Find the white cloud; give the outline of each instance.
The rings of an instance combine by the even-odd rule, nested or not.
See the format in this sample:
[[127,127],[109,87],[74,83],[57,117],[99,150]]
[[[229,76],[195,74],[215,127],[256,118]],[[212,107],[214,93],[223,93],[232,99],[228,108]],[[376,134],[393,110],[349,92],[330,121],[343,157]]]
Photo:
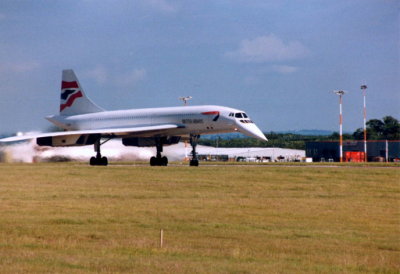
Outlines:
[[244,78],[244,83],[248,85],[255,85],[260,84],[260,80],[258,76],[253,75],[249,75]]
[[272,66],[273,71],[280,72],[278,73],[285,74],[289,74],[297,71],[298,69],[297,67],[285,65],[274,65],[276,66]]
[[302,58],[308,55],[309,51],[301,42],[297,41],[291,41],[286,43],[273,34],[269,34],[271,35],[257,37],[251,40],[247,39],[243,40],[240,44],[238,49],[230,52],[225,53],[226,57],[242,62],[246,62],[259,63],[279,61],[284,61]]
[[177,7],[170,3],[165,0],[145,0],[144,3],[154,9],[164,12],[170,13],[175,12],[177,11]]
[[97,83],[102,84],[106,83],[109,78],[109,74],[104,66],[100,65],[99,65],[93,69],[86,72],[85,75],[90,78],[94,79]]
[[40,63],[36,61],[28,61],[26,62],[20,62],[6,63],[0,64],[0,72],[4,73],[4,72],[23,73],[32,71],[38,68],[40,68]]
[[145,78],[147,73],[145,69],[136,69],[126,72],[119,74],[112,72],[108,71],[106,67],[102,65],[99,65],[94,68],[85,72],[84,76],[95,80],[97,83],[102,85],[106,83],[110,83],[111,85],[115,85],[123,87],[133,86],[134,85]]
[[138,82],[142,80],[146,77],[146,70],[144,69],[136,69],[129,72],[128,72],[116,77],[115,79],[117,84],[121,86],[130,86],[134,85]]
[[81,0],[83,9],[90,9],[90,12],[95,14],[97,13],[111,15],[125,16],[127,14],[130,16],[142,16],[146,14],[151,13],[172,14],[179,11],[181,5],[176,3],[176,1],[164,0],[117,0],[119,1],[111,0]]

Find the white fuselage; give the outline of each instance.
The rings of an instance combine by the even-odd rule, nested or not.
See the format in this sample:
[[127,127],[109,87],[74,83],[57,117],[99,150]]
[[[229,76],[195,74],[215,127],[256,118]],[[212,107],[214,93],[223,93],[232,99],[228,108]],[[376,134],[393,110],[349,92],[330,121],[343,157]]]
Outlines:
[[[182,136],[233,132],[237,131],[249,136],[265,140],[265,136],[243,111],[227,107],[210,105],[203,106],[189,106],[158,108],[153,108],[107,111],[86,114],[67,116],[49,116],[47,119],[58,126],[66,130],[91,130],[107,128],[118,128],[142,126],[149,126],[167,124],[176,124],[180,127],[168,130],[168,135],[175,136]],[[144,137],[149,136],[155,136],[150,132],[140,135]]]

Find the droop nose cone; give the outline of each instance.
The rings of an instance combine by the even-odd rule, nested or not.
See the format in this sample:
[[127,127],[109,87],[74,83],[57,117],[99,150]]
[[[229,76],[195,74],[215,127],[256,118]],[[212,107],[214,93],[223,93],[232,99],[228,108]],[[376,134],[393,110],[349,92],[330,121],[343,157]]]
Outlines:
[[268,140],[260,129],[254,124],[246,124],[245,126],[241,126],[240,131],[246,135],[265,141],[269,141]]

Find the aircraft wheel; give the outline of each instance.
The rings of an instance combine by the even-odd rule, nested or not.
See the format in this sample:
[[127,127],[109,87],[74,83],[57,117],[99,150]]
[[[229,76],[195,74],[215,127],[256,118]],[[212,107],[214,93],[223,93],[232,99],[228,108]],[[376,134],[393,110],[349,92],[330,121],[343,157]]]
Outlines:
[[167,166],[168,164],[168,158],[165,156],[164,156],[159,160],[161,160],[160,163],[161,166]]
[[90,165],[92,166],[97,165],[97,162],[95,157],[91,157],[90,160]]
[[157,158],[153,156],[153,157],[150,158],[150,165],[152,166],[156,166],[157,164]]
[[190,160],[190,166],[199,166],[199,163],[197,159],[195,160]]
[[100,161],[99,160],[100,164],[100,165],[107,166],[108,165],[108,161],[107,157],[102,157]]

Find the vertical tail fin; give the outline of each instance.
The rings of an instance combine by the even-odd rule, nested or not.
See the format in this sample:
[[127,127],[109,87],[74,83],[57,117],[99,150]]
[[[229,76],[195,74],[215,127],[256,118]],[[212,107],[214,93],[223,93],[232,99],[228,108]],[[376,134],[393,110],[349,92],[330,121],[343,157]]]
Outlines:
[[62,73],[61,94],[60,103],[60,115],[66,115],[64,116],[92,113],[104,111],[103,109],[99,107],[88,98],[85,94],[73,70],[63,70]]

